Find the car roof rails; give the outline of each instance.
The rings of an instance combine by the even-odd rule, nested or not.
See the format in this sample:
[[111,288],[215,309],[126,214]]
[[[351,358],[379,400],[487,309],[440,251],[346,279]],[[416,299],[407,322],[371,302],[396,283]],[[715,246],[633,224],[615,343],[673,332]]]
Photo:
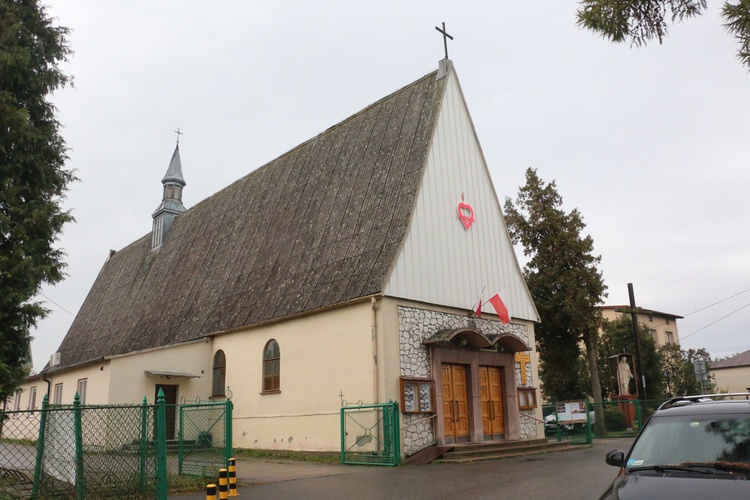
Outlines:
[[684,396],[674,397],[661,404],[657,410],[679,406],[684,406],[695,403],[702,403],[714,401],[717,399],[722,399],[728,397],[734,398],[737,397],[743,397],[746,399],[750,399],[750,392],[742,392],[738,393],[722,393],[708,394]]

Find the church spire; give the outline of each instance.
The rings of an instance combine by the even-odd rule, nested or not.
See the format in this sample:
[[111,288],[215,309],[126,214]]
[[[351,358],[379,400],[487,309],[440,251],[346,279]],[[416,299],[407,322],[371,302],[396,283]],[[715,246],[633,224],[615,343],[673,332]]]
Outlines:
[[[152,250],[156,249],[163,244],[176,217],[186,210],[182,202],[182,190],[186,184],[183,176],[179,148],[179,134],[178,140],[166,173],[162,180],[163,188],[163,200],[152,215],[153,220],[152,241]],[[178,129],[177,133],[181,134]]]

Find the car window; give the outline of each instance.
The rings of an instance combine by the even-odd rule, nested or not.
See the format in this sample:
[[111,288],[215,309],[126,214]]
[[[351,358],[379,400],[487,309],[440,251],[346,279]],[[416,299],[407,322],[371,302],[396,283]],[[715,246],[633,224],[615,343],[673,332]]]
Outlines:
[[746,416],[702,416],[695,416],[652,418],[634,445],[626,464],[626,468],[643,467],[658,465],[677,465],[692,462],[739,462],[750,463],[750,419]]

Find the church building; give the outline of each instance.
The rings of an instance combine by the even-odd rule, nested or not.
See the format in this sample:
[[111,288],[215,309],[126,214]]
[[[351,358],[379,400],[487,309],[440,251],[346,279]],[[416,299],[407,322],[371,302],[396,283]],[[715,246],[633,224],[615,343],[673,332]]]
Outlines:
[[169,402],[233,399],[233,446],[257,449],[339,451],[341,401],[369,404],[396,401],[400,406],[402,455],[408,456],[434,444],[543,438],[542,413],[539,403],[534,328],[539,318],[512,247],[496,192],[453,65],[446,57],[436,70],[378,101],[268,163],[192,207],[183,207],[182,191],[189,188],[189,171],[183,174],[178,142],[163,180],[163,199],[153,214],[153,230],[107,258],[81,308],[50,364],[39,374],[28,379],[16,402],[21,409],[41,407],[41,394],[50,393],[50,403],[71,403],[76,390],[87,405],[152,402],[160,388]]

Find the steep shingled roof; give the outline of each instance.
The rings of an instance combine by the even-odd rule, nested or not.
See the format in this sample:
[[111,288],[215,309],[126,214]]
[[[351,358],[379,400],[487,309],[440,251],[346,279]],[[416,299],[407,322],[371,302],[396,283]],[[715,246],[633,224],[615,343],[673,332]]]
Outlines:
[[59,349],[63,368],[108,356],[157,347],[231,329],[301,313],[381,292],[406,233],[428,154],[445,81],[433,72],[347,119],[241,179],[183,213],[174,223],[166,241],[156,252],[150,252],[150,233],[110,257],[103,267]]

